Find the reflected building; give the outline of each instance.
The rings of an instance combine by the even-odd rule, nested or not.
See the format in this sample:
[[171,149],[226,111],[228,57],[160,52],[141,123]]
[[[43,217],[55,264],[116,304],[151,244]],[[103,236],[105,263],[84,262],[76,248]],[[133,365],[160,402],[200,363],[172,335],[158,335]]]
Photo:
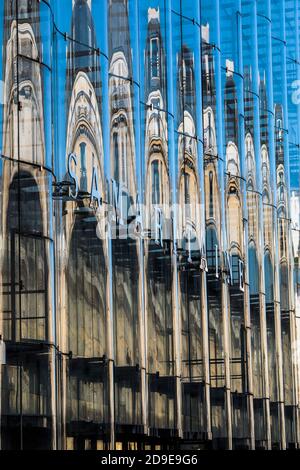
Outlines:
[[[147,9],[147,32],[145,50],[145,107],[144,118],[145,140],[145,159],[144,163],[145,171],[145,229],[149,238],[145,244],[145,267],[147,278],[147,286],[145,291],[147,336],[148,349],[147,353],[148,371],[147,379],[150,432],[154,433],[158,432],[163,436],[167,431],[169,438],[172,438],[176,420],[175,402],[176,392],[176,381],[174,375],[174,354],[173,345],[174,337],[171,246],[168,234],[168,222],[170,218],[171,192],[170,171],[170,165],[167,141],[168,137],[168,117],[166,112],[167,102],[167,86],[165,44],[161,29],[161,12],[159,7]],[[155,225],[161,225],[161,232],[156,230]]]
[[178,175],[177,186],[179,213],[177,223],[179,240],[178,244],[179,254],[178,274],[179,280],[179,292],[181,308],[180,326],[181,332],[181,359],[183,432],[185,437],[199,436],[206,431],[205,414],[205,388],[203,356],[203,328],[201,314],[203,303],[203,293],[202,289],[203,277],[204,245],[204,229],[201,219],[200,180],[198,162],[198,147],[196,113],[195,58],[195,52],[183,43],[178,59],[177,94],[179,98],[178,109]]
[[[2,286],[1,307],[2,338],[6,338],[6,363],[2,369],[2,388],[7,391],[1,397],[1,408],[2,444],[4,448],[52,448],[55,444],[55,413],[52,395],[54,388],[54,355],[50,345],[53,340],[52,318],[53,312],[51,298],[54,286],[51,282],[51,238],[49,214],[49,186],[51,189],[51,178],[45,168],[45,156],[43,71],[38,59],[42,54],[39,12],[38,6],[33,2],[21,1],[17,7],[14,1],[5,3],[3,75],[4,82],[2,138],[2,151],[5,156],[2,166],[1,189],[1,282]],[[18,9],[18,22],[15,17]]]
[[102,202],[105,198],[104,158],[101,109],[100,61],[91,9],[91,2],[77,0],[73,2],[71,26],[73,41],[68,44],[67,52],[66,85],[67,106],[66,151],[67,158],[75,154],[78,160],[74,171],[78,179],[78,189],[71,188],[70,201],[62,206],[61,244],[58,248],[62,274],[60,284],[61,319],[60,324],[60,346],[65,355],[60,362],[61,373],[65,380],[61,389],[63,404],[63,435],[68,449],[103,449],[106,441],[106,426],[108,425],[107,386],[108,381],[106,324],[107,320],[107,263],[108,253],[106,243],[97,236],[98,225],[102,208],[97,199],[90,200],[86,197],[97,172],[99,197]]
[[0,98],[1,152],[0,177],[0,415],[0,447],[6,449],[121,450],[274,449],[300,448],[299,343],[299,195],[297,161],[300,138],[298,111],[287,95],[300,77],[298,27],[289,1],[241,0],[188,2],[156,0],[72,0],[45,2],[37,0],[10,0],[0,7],[2,59],[0,70],[3,87]]
[[230,258],[230,277],[229,292],[230,314],[230,333],[231,355],[230,359],[232,404],[232,429],[233,439],[237,446],[249,446],[250,430],[250,414],[246,411],[250,406],[248,394],[249,381],[247,376],[246,357],[247,353],[246,344],[246,331],[245,327],[247,312],[247,307],[244,277],[245,243],[244,219],[245,207],[243,203],[244,187],[243,189],[241,150],[239,138],[240,126],[238,102],[239,82],[233,61],[226,60],[226,79],[224,87],[225,138],[226,154],[226,208],[228,253]]
[[114,347],[112,353],[114,360],[114,405],[117,443],[120,434],[124,439],[124,434],[128,433],[128,441],[132,432],[138,436],[143,432],[141,389],[141,375],[142,365],[141,360],[140,331],[141,324],[140,317],[141,307],[140,285],[141,279],[138,243],[135,237],[127,238],[128,228],[130,221],[130,209],[136,204],[137,198],[135,130],[134,123],[134,103],[133,99],[134,87],[131,79],[132,75],[132,56],[130,42],[129,17],[129,6],[127,1],[121,0],[110,0],[108,4],[109,64],[109,116],[110,138],[110,193],[114,206],[120,207],[112,224],[112,262],[115,267],[112,276],[112,292],[114,335],[113,339]]
[[280,299],[281,332],[284,390],[283,389],[285,408],[285,417],[287,440],[292,442],[295,431],[295,418],[296,408],[294,402],[295,398],[292,385],[293,381],[293,369],[288,365],[292,359],[291,355],[293,351],[291,347],[293,331],[291,305],[291,283],[291,267],[289,264],[290,253],[292,248],[289,230],[289,218],[288,189],[286,173],[286,164],[284,138],[285,126],[282,106],[275,103],[275,141],[276,163],[276,177],[277,211],[278,241],[279,261]]
[[205,205],[206,231],[206,252],[208,269],[207,274],[207,290],[209,333],[209,339],[211,390],[212,430],[215,436],[216,445],[221,448],[226,445],[227,428],[226,423],[226,403],[232,400],[226,390],[225,364],[224,355],[224,320],[222,312],[222,269],[221,248],[223,244],[221,232],[221,201],[219,187],[219,162],[217,144],[217,132],[216,113],[217,107],[214,47],[211,41],[209,24],[202,24],[202,77],[204,157]]

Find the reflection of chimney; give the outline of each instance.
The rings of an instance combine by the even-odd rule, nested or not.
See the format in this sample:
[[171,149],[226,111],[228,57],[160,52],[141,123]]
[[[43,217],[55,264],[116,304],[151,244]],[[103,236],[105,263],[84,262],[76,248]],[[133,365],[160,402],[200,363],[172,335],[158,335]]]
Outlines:
[[207,41],[205,42],[209,43],[209,25],[207,22],[207,25],[202,25],[201,28],[201,32],[202,40]]
[[[91,11],[91,4],[92,0],[86,0],[86,2],[90,9]],[[77,0],[72,0],[72,6],[74,9],[74,5],[76,1]]]
[[80,143],[80,151],[81,165],[81,169],[80,188],[84,191],[88,190],[87,189],[87,180],[86,176],[87,176],[86,157],[86,144],[84,143]]
[[157,10],[154,8],[148,8],[148,23],[152,20],[153,20],[157,19],[159,23],[160,21],[160,16],[159,7]]
[[294,252],[296,256],[300,247],[300,234],[298,230],[300,229],[300,194],[293,190],[290,199],[291,218],[292,226],[292,241],[294,248]]
[[226,59],[226,75],[227,77],[232,76],[233,76],[234,68],[234,62],[228,59]]

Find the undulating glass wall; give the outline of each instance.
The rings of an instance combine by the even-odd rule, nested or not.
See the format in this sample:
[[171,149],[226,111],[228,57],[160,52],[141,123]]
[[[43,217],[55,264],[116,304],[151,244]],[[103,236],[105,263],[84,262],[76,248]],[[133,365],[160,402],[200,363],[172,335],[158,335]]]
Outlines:
[[2,56],[0,63],[0,218],[0,416],[0,444],[2,449],[117,449],[121,450],[220,449],[282,449],[299,447],[299,329],[300,169],[299,165],[300,7],[298,0],[63,0],[20,0],[0,1],[0,36]]

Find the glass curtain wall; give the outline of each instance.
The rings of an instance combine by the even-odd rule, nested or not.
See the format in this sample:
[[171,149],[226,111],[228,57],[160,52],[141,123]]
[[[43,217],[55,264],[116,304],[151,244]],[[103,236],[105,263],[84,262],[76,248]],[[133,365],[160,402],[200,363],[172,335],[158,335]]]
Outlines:
[[286,63],[287,87],[288,91],[287,102],[289,129],[288,139],[289,153],[289,185],[290,193],[289,197],[290,205],[290,230],[289,241],[290,245],[291,279],[291,311],[293,325],[292,328],[292,355],[294,370],[294,386],[295,394],[294,403],[295,407],[294,414],[296,422],[295,431],[295,443],[299,438],[299,359],[299,352],[296,345],[299,332],[300,284],[299,258],[300,242],[300,216],[299,212],[300,190],[300,180],[299,147],[300,139],[299,118],[300,116],[298,91],[300,75],[299,58],[299,2],[286,1],[284,6],[285,10],[286,40],[287,44]]
[[[99,223],[104,210],[103,201],[107,200],[104,167],[103,85],[102,67],[105,44],[97,36],[97,29],[94,23],[94,15],[99,12],[100,2],[75,1],[66,3],[66,16],[57,4],[53,5],[56,21],[54,36],[56,54],[55,59],[55,93],[61,94],[60,103],[55,103],[56,131],[56,171],[59,176],[53,191],[58,242],[56,248],[57,264],[60,274],[57,290],[57,306],[61,313],[58,325],[58,343],[61,351],[58,356],[59,378],[58,386],[61,404],[59,411],[59,424],[61,428],[61,446],[66,449],[105,449],[110,443],[109,394],[108,380],[110,352],[109,348],[108,277],[108,247]],[[92,186],[98,189],[98,197],[89,198]],[[97,182],[94,186],[97,173]]]
[[148,408],[147,419],[150,440],[148,445],[165,446],[164,441],[177,437],[176,398],[178,385],[175,378],[174,311],[174,301],[173,276],[171,226],[172,176],[172,150],[169,145],[172,140],[170,133],[173,126],[173,116],[170,115],[168,107],[169,99],[168,84],[170,79],[167,60],[170,44],[166,25],[170,22],[165,1],[143,1],[139,8],[139,27],[141,55],[145,60],[140,62],[141,91],[140,99],[141,121],[141,153],[143,157],[141,164],[142,193],[144,209],[143,220],[144,237],[145,309],[145,324],[147,344],[146,359]]
[[246,174],[244,138],[245,130],[245,119],[243,97],[244,78],[243,73],[242,38],[242,27],[241,6],[239,1],[230,1],[225,3],[220,10],[221,45],[221,62],[222,94],[224,118],[223,143],[225,160],[224,165],[226,223],[227,233],[227,246],[230,268],[229,302],[230,306],[230,364],[232,411],[232,435],[234,448],[248,448],[253,447],[253,402],[251,393],[253,369],[249,362],[250,349],[248,324],[249,320],[249,284],[245,280],[246,271],[249,267],[246,261],[248,257],[246,239],[248,231],[246,197]]
[[0,1],[0,36],[2,56],[0,63],[0,215],[0,363],[0,442],[2,449],[117,449],[121,450],[222,449],[282,449],[299,447],[299,217],[299,71],[299,1],[283,0],[64,0],[26,0]]
[[177,216],[177,232],[178,280],[179,288],[178,299],[181,312],[180,317],[181,342],[180,357],[181,362],[182,426],[185,439],[199,441],[210,433],[209,398],[209,353],[206,290],[206,276],[207,264],[205,254],[204,195],[201,189],[204,185],[203,164],[202,99],[201,81],[197,78],[201,76],[201,29],[199,5],[188,2],[174,1],[172,7],[173,69],[173,95],[175,122],[174,134],[175,152],[176,199],[178,205]]
[[256,448],[271,448],[269,392],[269,374],[267,355],[266,311],[264,269],[264,226],[262,192],[262,168],[265,172],[265,183],[269,184],[267,145],[268,141],[267,126],[267,98],[264,78],[265,70],[260,81],[260,72],[258,66],[258,19],[256,2],[243,3],[243,51],[244,93],[245,129],[246,183],[248,218],[248,257],[249,279],[250,310],[253,383],[255,431]]
[[56,447],[56,433],[54,391],[55,387],[55,333],[53,292],[54,288],[53,255],[53,227],[51,189],[54,178],[52,164],[51,141],[51,63],[52,23],[49,7],[36,1],[26,2],[11,1],[1,4],[2,75],[1,166],[1,337],[5,340],[6,357],[2,366],[1,385],[1,444],[3,448],[18,449],[48,449]]
[[279,265],[280,295],[281,325],[281,341],[283,361],[283,377],[284,387],[283,391],[285,419],[286,447],[294,447],[296,439],[295,394],[292,363],[291,358],[292,351],[291,347],[293,331],[294,315],[292,308],[292,288],[291,251],[290,237],[289,178],[289,144],[288,121],[287,74],[287,63],[286,24],[281,19],[284,15],[285,2],[277,2],[277,5],[271,4],[272,33],[272,58],[273,76],[275,145],[276,182],[277,204],[277,218]]
[[272,69],[272,62],[266,58],[270,56],[272,46],[271,37],[271,17],[270,2],[259,1],[257,5],[258,57],[260,118],[261,174],[261,187],[263,208],[264,238],[264,269],[267,337],[270,405],[271,448],[285,447],[285,437],[284,411],[282,401],[283,386],[282,357],[275,352],[280,350],[281,336],[281,329],[279,299],[279,278],[278,259],[276,221],[276,188],[274,115]]
[[211,2],[201,1],[201,51],[202,73],[202,98],[204,165],[205,211],[205,227],[207,270],[207,290],[209,341],[211,423],[213,437],[213,446],[219,448],[232,448],[231,408],[228,327],[228,298],[228,279],[224,269],[225,258],[221,254],[226,243],[225,214],[224,181],[224,158],[222,122],[223,112],[221,90],[221,65],[219,15],[219,2],[214,2],[214,8],[211,8]]
[[[137,26],[134,22],[130,28],[130,13],[132,5],[126,1],[117,0],[109,2],[108,11],[109,74],[108,78],[110,134],[110,193],[116,212],[112,219],[111,229],[112,279],[113,337],[114,345],[114,387],[116,432],[132,434],[133,426],[138,433],[138,427],[142,424],[141,413],[141,404],[140,331],[139,312],[140,308],[139,281],[140,262],[138,248],[138,243],[134,234],[129,239],[129,220],[128,209],[133,207],[136,203],[137,197],[137,154],[135,140],[138,126],[135,126],[136,112],[134,95],[137,91],[132,61],[132,37]],[[127,445],[120,442],[120,447]]]

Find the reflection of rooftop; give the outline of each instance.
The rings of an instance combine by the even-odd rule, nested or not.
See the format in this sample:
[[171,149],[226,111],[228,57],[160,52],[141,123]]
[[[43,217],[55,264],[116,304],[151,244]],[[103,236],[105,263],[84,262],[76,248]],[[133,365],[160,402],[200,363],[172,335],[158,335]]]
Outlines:
[[80,3],[81,1],[81,3],[85,1],[90,9],[91,9],[91,1],[93,0],[72,0],[72,7],[74,8],[75,3]]
[[226,59],[226,76],[229,77],[227,76],[232,76],[234,72],[234,62],[232,60]]
[[207,23],[206,25],[202,25],[201,27],[201,31],[202,39],[208,43],[209,43],[209,24]]
[[157,19],[159,23],[160,21],[160,12],[158,7],[157,11],[155,8],[148,8],[148,23],[152,20],[153,20]]

